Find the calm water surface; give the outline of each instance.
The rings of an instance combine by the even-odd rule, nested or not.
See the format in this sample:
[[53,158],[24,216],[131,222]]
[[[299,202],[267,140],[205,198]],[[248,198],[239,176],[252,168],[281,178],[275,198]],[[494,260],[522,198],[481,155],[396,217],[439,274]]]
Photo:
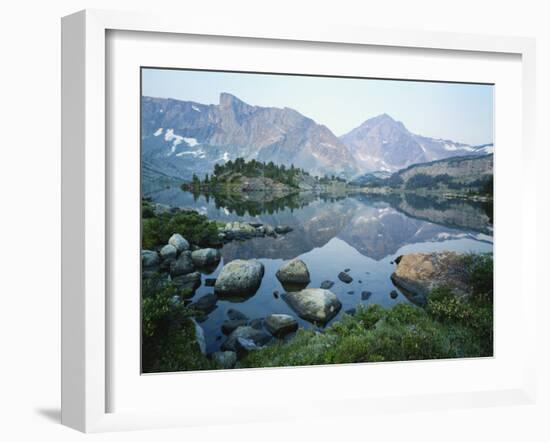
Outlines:
[[[491,212],[482,204],[459,201],[435,200],[413,195],[384,197],[374,197],[361,194],[336,198],[321,198],[311,194],[276,203],[219,204],[212,198],[196,197],[177,188],[169,188],[148,195],[153,201],[178,207],[194,209],[214,220],[229,221],[255,221],[273,225],[287,225],[293,228],[293,232],[273,238],[256,238],[245,241],[228,243],[221,249],[222,259],[217,269],[208,275],[203,274],[203,279],[217,277],[224,264],[235,259],[257,259],[265,265],[265,274],[258,292],[247,299],[238,301],[219,300],[216,308],[201,325],[205,332],[208,353],[217,351],[224,340],[220,325],[227,319],[227,309],[236,308],[252,319],[261,318],[273,313],[285,313],[298,317],[282,299],[274,296],[273,291],[285,292],[274,274],[285,260],[299,257],[307,264],[311,277],[310,287],[319,287],[322,281],[329,280],[336,282],[331,289],[341,301],[342,309],[331,322],[338,321],[345,311],[360,305],[378,304],[389,307],[398,303],[412,302],[391,282],[390,276],[395,268],[393,261],[399,255],[416,252],[450,251],[463,252],[492,252],[493,244]],[[345,284],[337,278],[338,273],[346,269],[353,278],[353,283]],[[193,301],[214,290],[202,284],[194,296]],[[312,328],[316,326],[297,317],[301,327]],[[363,300],[361,294],[365,290],[373,293],[367,300]],[[400,293],[395,300],[390,297],[392,289]]]

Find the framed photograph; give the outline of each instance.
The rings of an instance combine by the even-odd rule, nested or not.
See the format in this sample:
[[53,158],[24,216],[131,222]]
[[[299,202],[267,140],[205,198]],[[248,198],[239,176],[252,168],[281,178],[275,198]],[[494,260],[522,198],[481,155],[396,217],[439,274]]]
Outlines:
[[63,131],[62,422],[85,432],[368,413],[374,410],[481,406],[532,402],[536,391],[533,359],[536,305],[533,270],[527,263],[535,247],[536,194],[531,169],[534,162],[534,43],[531,39],[330,27],[298,29],[233,22],[222,25],[198,19],[190,23],[147,15],[85,10],[63,19]]

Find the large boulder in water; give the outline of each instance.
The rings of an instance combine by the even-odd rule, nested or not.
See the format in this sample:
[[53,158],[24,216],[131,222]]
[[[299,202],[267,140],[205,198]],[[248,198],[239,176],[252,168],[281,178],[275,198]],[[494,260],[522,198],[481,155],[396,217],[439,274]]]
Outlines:
[[328,290],[315,288],[309,288],[296,292],[284,293],[282,296],[285,301],[300,317],[311,322],[324,324],[329,321],[338,314],[342,306],[335,294]]
[[300,259],[294,259],[284,263],[277,272],[276,275],[279,280],[282,284],[307,284],[311,281],[309,271],[305,262]]
[[215,292],[220,296],[230,296],[254,294],[260,286],[264,273],[264,268],[263,264],[255,260],[234,260],[224,266],[215,283]]
[[211,267],[216,265],[219,263],[221,256],[219,250],[212,248],[206,248],[193,251],[191,255],[192,260],[195,266],[200,267]]
[[434,289],[438,287],[447,287],[453,293],[458,296],[467,296],[472,293],[472,288],[464,260],[464,255],[453,252],[440,252],[436,253],[416,253],[404,255],[400,258],[395,271],[391,276],[392,281],[407,295],[426,296]]

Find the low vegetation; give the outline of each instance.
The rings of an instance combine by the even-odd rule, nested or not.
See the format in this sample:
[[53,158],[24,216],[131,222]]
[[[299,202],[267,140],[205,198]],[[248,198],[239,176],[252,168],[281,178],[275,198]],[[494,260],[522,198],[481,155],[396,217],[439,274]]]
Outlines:
[[194,244],[209,246],[219,244],[217,223],[210,220],[205,216],[191,210],[186,211],[182,210],[174,213],[170,212],[156,214],[151,203],[144,199],[142,202],[142,249],[151,249],[166,244],[171,235],[175,232],[179,233]]
[[146,373],[179,371],[186,370],[203,370],[215,368],[214,364],[201,353],[195,337],[195,326],[191,318],[195,313],[180,303],[172,301],[178,294],[178,289],[172,285],[155,278],[148,278],[143,280],[142,295],[142,371]]

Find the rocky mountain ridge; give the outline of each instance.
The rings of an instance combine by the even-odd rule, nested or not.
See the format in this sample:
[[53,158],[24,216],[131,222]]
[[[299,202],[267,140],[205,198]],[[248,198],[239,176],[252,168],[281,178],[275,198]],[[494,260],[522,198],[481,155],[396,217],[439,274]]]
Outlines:
[[253,106],[228,93],[221,93],[218,104],[203,104],[195,102],[143,96],[141,102],[141,153],[145,179],[166,181],[166,176],[188,181],[194,173],[201,176],[211,172],[215,165],[239,158],[301,167],[316,176],[333,175],[348,178],[355,177],[369,171],[394,172],[414,164],[462,155],[483,155],[492,152],[492,144],[473,146],[448,140],[435,139],[413,134],[400,122],[385,114],[367,120],[358,127],[339,138],[326,127],[290,108],[282,108]]

